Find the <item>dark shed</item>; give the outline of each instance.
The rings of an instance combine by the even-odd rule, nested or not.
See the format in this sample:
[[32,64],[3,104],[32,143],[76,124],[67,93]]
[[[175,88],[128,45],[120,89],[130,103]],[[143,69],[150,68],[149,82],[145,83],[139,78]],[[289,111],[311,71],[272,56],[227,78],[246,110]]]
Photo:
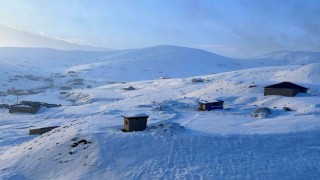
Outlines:
[[301,86],[298,85],[290,82],[283,82],[281,83],[280,83],[264,87],[264,96],[271,95],[279,95],[291,97],[295,96],[296,94],[300,92],[302,93],[306,93],[308,89],[308,88]]
[[60,104],[51,104],[42,102],[26,101],[20,101],[20,104],[26,105],[34,107],[45,107],[49,108],[58,107],[62,105]]
[[224,101],[218,100],[214,101],[200,101],[199,106],[199,110],[205,111],[209,111],[217,109],[223,109],[223,107]]
[[46,127],[35,129],[30,129],[29,131],[29,135],[40,135],[50,131],[54,129],[60,127],[58,126],[52,126],[50,127]]
[[17,105],[13,105],[9,107],[9,113],[30,113],[34,114],[38,112],[38,110],[42,107],[34,107],[29,105],[19,104],[15,104]]
[[149,116],[145,114],[137,114],[133,115],[125,115],[121,117],[124,117],[124,128],[123,130],[127,132],[138,131],[143,131],[145,128],[146,130],[147,120]]

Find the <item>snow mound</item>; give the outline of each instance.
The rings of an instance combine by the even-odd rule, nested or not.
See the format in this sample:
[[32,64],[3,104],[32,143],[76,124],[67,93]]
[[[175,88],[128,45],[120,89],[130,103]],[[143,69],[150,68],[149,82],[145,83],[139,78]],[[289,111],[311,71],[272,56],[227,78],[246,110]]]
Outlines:
[[153,134],[163,133],[167,134],[171,134],[175,133],[182,132],[185,130],[184,126],[180,125],[179,123],[171,122],[160,122],[162,123],[153,124],[153,125],[148,127],[148,130]]
[[65,94],[60,95],[60,98],[65,100],[70,101],[74,104],[79,104],[92,103],[92,100],[89,94],[86,94],[82,92],[68,92]]
[[156,104],[153,108],[154,111],[160,111],[171,112],[183,110],[195,110],[197,107],[198,103],[193,99],[187,99],[185,100],[167,100],[158,104]]
[[[0,172],[0,177],[9,177],[15,179],[35,179],[54,178],[61,179],[66,174],[71,174],[72,179],[77,179],[78,176],[85,172],[87,172],[85,166],[91,166],[95,159],[94,153],[92,151],[96,147],[90,135],[80,134],[79,131],[74,128],[75,120],[73,122],[65,126],[58,128],[33,139],[9,151],[1,157],[1,161],[6,163],[1,163],[3,168]],[[18,170],[8,174],[2,174],[9,171],[12,168]],[[70,173],[68,169],[72,165],[72,173]],[[11,163],[15,164],[13,167]]]
[[271,109],[265,107],[263,108],[259,108],[255,110],[251,113],[251,116],[257,118],[265,118],[272,114],[272,113]]

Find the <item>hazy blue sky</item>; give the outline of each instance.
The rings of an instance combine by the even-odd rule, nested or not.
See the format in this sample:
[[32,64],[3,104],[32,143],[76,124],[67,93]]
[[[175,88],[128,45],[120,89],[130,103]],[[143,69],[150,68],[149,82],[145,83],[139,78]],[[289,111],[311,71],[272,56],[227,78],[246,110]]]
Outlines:
[[278,50],[297,50],[320,51],[320,0],[115,0],[111,1],[103,0],[0,0],[0,24],[17,27],[27,31],[40,33],[50,37],[73,40],[73,41],[116,49],[135,48],[167,44],[201,48],[229,56],[250,56]]

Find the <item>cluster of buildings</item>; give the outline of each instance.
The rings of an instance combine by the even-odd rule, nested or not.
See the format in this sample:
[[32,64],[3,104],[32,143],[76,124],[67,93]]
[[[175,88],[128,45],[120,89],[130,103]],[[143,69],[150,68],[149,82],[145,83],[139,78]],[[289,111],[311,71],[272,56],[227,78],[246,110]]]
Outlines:
[[[264,87],[264,96],[273,95],[278,95],[290,97],[294,97],[297,93],[306,93],[308,89],[308,88],[289,82],[284,82],[276,84]],[[146,127],[148,116],[144,114],[139,114],[141,115],[122,116],[124,117],[124,129],[122,129],[126,132],[137,131],[141,131],[145,129]],[[201,100],[199,103],[199,107],[198,109],[202,111],[209,111],[219,109],[223,109],[224,101],[220,100]],[[193,81],[196,82],[201,82],[199,81]]]
[[[289,82],[283,82],[281,83],[275,84],[268,86],[264,87],[264,96],[271,95],[278,95],[290,97],[294,97],[298,93],[307,93],[308,88]],[[126,115],[122,116],[124,119],[124,125],[123,132],[141,131],[145,130],[147,126],[147,120],[149,116],[145,114],[134,114],[132,115]],[[35,114],[41,107],[46,107],[48,108],[62,106],[58,104],[51,104],[39,102],[27,101],[21,101],[21,103],[10,106],[6,106],[9,110],[10,113],[14,113],[18,112]],[[224,101],[220,100],[201,100],[199,103],[199,110],[204,111],[209,111],[219,109],[223,109]],[[30,135],[37,134],[41,134],[51,130],[59,126],[55,126],[53,127],[47,127],[38,129],[30,130]]]
[[[268,86],[264,87],[264,96],[273,95],[278,95],[290,97],[294,97],[297,93],[306,93],[308,89],[308,88],[289,82],[280,82],[282,83],[275,84]],[[223,109],[223,105],[224,101],[219,100],[213,101],[215,100],[210,101],[206,100],[207,101],[200,101],[199,110],[208,111],[218,109]]]
[[29,113],[33,114],[37,113],[40,109],[42,107],[50,108],[57,107],[61,106],[61,104],[51,104],[42,102],[26,101],[20,101],[20,103],[12,105],[4,104],[0,104],[0,108],[2,108],[9,109],[9,113]]

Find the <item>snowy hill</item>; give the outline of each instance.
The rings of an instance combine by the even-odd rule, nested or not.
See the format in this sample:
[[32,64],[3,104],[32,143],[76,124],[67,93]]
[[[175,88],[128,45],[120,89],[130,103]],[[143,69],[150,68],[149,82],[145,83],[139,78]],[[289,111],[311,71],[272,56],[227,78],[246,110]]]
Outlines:
[[[34,88],[37,86],[41,87],[48,86],[47,82],[42,82],[29,81],[27,86],[23,85],[27,81],[20,76],[31,75],[40,79],[51,79],[55,81],[54,85],[59,86],[75,79],[83,79],[87,81],[86,86],[95,86],[104,84],[110,82],[134,81],[152,79],[157,79],[161,77],[169,78],[186,77],[233,70],[242,68],[236,60],[213,54],[206,51],[195,49],[172,46],[158,46],[149,48],[128,50],[99,52],[95,51],[65,51],[43,48],[0,48],[0,64],[3,64],[1,74],[3,85],[0,89],[3,91],[14,87],[22,89],[28,89],[28,84]],[[13,80],[8,82],[9,79]]]
[[272,53],[271,53],[257,57],[251,59],[262,64],[270,66],[281,65],[304,65],[314,63],[320,63],[320,52],[315,52],[297,51],[280,51]]
[[102,61],[104,57],[115,52],[111,51],[68,51],[60,50],[45,48],[7,48],[0,48],[0,63],[9,63],[16,66],[24,67],[29,69],[31,68],[34,70],[52,72],[57,71],[61,71],[63,68],[75,65],[84,64],[93,62]]
[[0,48],[0,78],[1,82],[0,91],[5,91],[12,88],[21,89],[31,89],[42,88],[52,84],[50,79],[54,78],[53,74],[58,73],[63,73],[64,69],[75,65],[84,64],[101,61],[105,56],[113,53],[112,51],[108,52],[84,51],[67,51],[57,50],[45,48]]
[[[4,92],[7,88],[41,89],[41,92],[26,94],[19,97],[9,94],[3,98],[5,103],[12,104],[18,99],[63,104],[55,108],[41,108],[37,114],[10,114],[7,109],[0,109],[0,179],[171,179],[316,179],[320,172],[318,168],[320,164],[319,150],[320,118],[320,64],[317,59],[317,53],[306,53],[290,57],[277,55],[256,59],[240,60],[223,57],[201,50],[169,46],[159,46],[149,48],[107,52],[63,51],[48,49],[0,49],[1,81],[7,86],[0,86]],[[282,81],[290,81],[309,88],[307,93],[300,93],[295,97],[273,96],[263,96],[263,87]],[[124,122],[121,116],[130,113],[145,113],[150,116],[147,129],[141,132],[126,133],[121,131]],[[224,100],[224,109],[213,111],[198,111],[198,101],[207,99],[217,99]],[[44,135],[28,135],[29,129],[49,126],[61,126]],[[259,107],[266,107],[271,109],[272,114],[265,118],[254,118],[250,114]],[[203,82],[191,82],[195,78],[203,80]],[[69,86],[73,89],[59,89],[63,86]],[[165,75],[169,78],[158,79]],[[132,86],[134,90],[125,90]],[[290,111],[284,110],[286,106]]]
[[176,78],[183,77],[189,77],[198,75],[202,75],[233,70],[239,69],[243,68],[238,60],[217,55],[202,50],[172,46],[157,46],[155,47],[119,52],[106,57],[104,62],[94,63],[67,68],[67,71],[73,71],[82,77],[90,77],[94,79],[103,79],[107,81],[134,81],[152,79],[157,79],[160,77]]
[[[316,177],[319,172],[317,168],[320,161],[318,154],[319,146],[318,140],[320,125],[319,119],[320,105],[319,78],[317,68],[319,64],[303,66],[286,66],[258,68],[200,76],[206,81],[202,83],[192,83],[192,78],[168,79],[112,84],[89,89],[80,89],[71,91],[66,95],[59,96],[57,91],[23,97],[27,100],[52,101],[59,99],[64,106],[54,109],[43,109],[40,113],[33,115],[22,114],[12,115],[4,111],[1,115],[1,135],[0,176],[4,178],[23,179],[93,179],[100,178],[121,179],[125,178],[140,179],[154,178],[159,179],[200,178],[211,179],[215,177],[222,178],[251,179],[262,178],[279,179],[284,173],[289,180],[296,177]],[[263,96],[263,87],[278,81],[277,74],[287,74],[288,69],[302,77],[307,77],[302,81],[293,81],[309,88],[308,94],[299,94],[296,98],[277,96]],[[121,131],[123,124],[122,114],[145,112],[150,116],[147,130],[142,132],[126,133]],[[225,100],[225,109],[207,112],[196,111],[199,99],[218,98]],[[50,126],[58,124],[62,127],[37,137],[27,135],[29,128]],[[262,119],[253,118],[249,114],[258,107],[269,107],[272,111],[272,116]],[[291,81],[292,76],[282,76],[280,80]],[[132,85],[136,90],[127,91],[122,89]],[[284,111],[282,107],[290,107],[293,111]]]

